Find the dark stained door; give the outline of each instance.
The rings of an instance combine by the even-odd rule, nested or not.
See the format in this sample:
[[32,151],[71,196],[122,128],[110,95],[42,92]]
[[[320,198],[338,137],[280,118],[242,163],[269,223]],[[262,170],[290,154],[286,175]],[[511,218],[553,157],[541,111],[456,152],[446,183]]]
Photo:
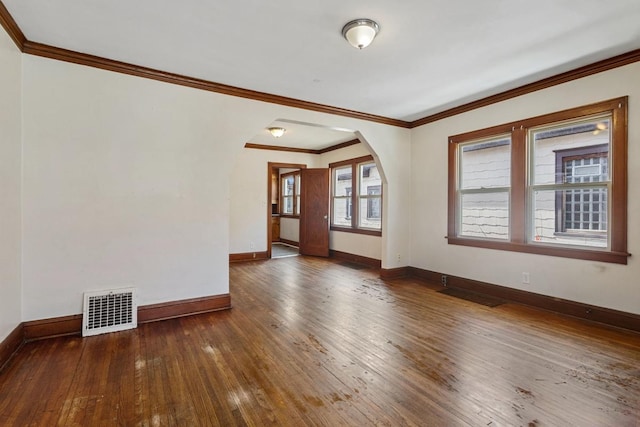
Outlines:
[[300,225],[299,248],[300,254],[307,255],[329,257],[329,169],[301,169],[301,188]]

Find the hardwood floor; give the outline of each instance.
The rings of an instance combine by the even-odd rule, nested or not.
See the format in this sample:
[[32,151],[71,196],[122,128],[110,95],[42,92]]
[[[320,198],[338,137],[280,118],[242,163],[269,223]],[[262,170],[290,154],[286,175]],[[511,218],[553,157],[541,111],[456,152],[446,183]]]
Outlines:
[[98,426],[301,425],[568,426],[640,426],[640,335],[512,304],[490,308],[438,293],[439,285],[401,279],[383,282],[375,270],[350,268],[333,261],[299,256],[266,261],[233,264],[230,268],[232,310],[141,325],[139,329],[89,338],[67,337],[28,343],[0,374],[0,426]]

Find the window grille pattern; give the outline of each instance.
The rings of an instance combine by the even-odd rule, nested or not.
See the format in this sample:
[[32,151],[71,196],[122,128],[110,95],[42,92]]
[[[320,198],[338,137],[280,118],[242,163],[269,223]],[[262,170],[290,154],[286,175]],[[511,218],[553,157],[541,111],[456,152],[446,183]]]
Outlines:
[[[607,231],[607,188],[594,188],[592,189],[582,189],[568,190],[565,195],[564,230],[582,230]],[[577,184],[606,181],[608,174],[608,158],[604,156],[593,156],[586,158],[575,158],[564,161],[564,175],[567,183]]]

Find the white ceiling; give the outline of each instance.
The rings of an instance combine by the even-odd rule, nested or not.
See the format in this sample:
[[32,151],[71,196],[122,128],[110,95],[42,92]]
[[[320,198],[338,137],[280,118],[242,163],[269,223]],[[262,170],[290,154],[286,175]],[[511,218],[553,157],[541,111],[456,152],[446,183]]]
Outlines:
[[[295,0],[176,1],[172,0],[2,0],[28,40],[67,49],[243,88],[382,116],[410,121],[477,99],[626,52],[640,48],[640,0],[403,0],[326,0],[314,2]],[[364,17],[374,19],[381,25],[380,33],[371,46],[361,51],[350,46],[341,36],[341,28],[347,21]]]
[[[357,135],[352,131],[347,129],[341,129],[329,128],[312,124],[281,119],[273,122],[260,133],[252,138],[249,143],[279,147],[285,147],[310,150],[319,150],[357,139]],[[268,130],[268,127],[281,127],[287,130],[285,134],[278,138],[273,137]]]

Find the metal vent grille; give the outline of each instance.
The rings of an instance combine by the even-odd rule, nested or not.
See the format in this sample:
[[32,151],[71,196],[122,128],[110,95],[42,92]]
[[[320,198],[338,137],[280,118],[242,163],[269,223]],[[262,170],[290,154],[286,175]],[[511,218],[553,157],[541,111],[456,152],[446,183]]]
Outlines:
[[88,336],[136,328],[137,326],[137,307],[134,288],[127,288],[84,293],[83,324],[82,336]]

